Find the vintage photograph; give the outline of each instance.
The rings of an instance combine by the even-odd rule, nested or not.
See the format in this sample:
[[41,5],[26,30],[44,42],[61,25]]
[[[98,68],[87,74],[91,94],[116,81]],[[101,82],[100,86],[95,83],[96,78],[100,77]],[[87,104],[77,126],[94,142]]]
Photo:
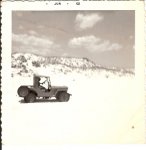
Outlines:
[[12,11],[12,34],[11,41],[12,45],[11,60],[11,82],[12,86],[11,93],[12,100],[8,102],[7,116],[8,120],[5,127],[2,140],[3,144],[25,144],[38,145],[61,144],[117,144],[144,143],[143,130],[143,122],[140,121],[143,106],[137,97],[135,83],[135,10],[98,10],[46,11]]

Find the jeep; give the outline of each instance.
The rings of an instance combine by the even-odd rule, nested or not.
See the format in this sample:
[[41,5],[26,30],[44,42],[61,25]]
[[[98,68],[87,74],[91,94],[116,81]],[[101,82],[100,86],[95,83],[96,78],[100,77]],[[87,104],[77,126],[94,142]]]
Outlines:
[[[66,86],[51,86],[51,85],[50,77],[48,76],[42,76],[34,75],[33,78],[33,85],[23,85],[18,88],[17,92],[20,97],[23,97],[25,102],[27,103],[31,102],[35,102],[37,100],[35,99],[40,99],[40,98],[44,99],[48,99],[53,97],[57,98],[54,100],[62,102],[65,101],[67,102],[69,99],[71,94],[67,93],[68,89],[68,87]],[[43,79],[43,82],[40,81]]]

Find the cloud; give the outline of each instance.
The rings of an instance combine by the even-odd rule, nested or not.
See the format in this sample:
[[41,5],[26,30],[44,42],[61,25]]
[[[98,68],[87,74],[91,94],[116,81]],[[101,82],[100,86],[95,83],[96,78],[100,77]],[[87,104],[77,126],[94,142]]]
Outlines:
[[108,40],[103,40],[92,35],[88,36],[85,36],[74,38],[69,41],[69,46],[73,48],[83,48],[89,51],[90,52],[98,52],[111,51],[115,51],[120,49],[123,47],[120,44],[116,43],[112,43]]
[[20,26],[19,24],[18,29],[23,30],[24,28],[21,24]]
[[68,56],[68,53],[63,53],[62,56],[64,57]]
[[55,41],[53,41],[47,38],[38,37],[34,35],[22,34],[12,34],[13,47],[15,50],[15,51],[32,52],[38,54],[44,54],[44,55],[52,51],[53,50],[59,49],[61,47],[53,42]]
[[15,14],[19,17],[22,17],[23,15],[23,13],[19,12],[18,12]]
[[78,14],[77,15],[75,20],[76,26],[77,28],[81,30],[88,29],[86,28],[91,28],[98,22],[102,20],[103,20],[103,16],[101,16],[98,14],[97,13],[87,14],[85,15],[80,13]]
[[130,34],[129,39],[134,39],[134,37],[135,36],[131,35]]
[[28,33],[31,35],[37,35],[37,32],[33,30],[29,30]]
[[38,25],[37,28],[42,29],[46,28],[42,25]]

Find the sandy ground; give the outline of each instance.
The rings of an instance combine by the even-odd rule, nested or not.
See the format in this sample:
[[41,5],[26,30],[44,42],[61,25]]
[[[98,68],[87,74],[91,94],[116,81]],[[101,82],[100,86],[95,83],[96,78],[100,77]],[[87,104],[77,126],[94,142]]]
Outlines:
[[107,143],[116,144],[136,143],[138,144],[145,143],[145,138],[144,133],[145,129],[144,112],[144,105],[136,91],[136,89],[134,77],[115,77],[111,78],[99,77],[93,77],[91,78],[79,75],[73,78],[73,75],[67,76],[57,76],[51,77],[52,85],[66,85],[69,87],[69,91],[72,95],[68,102],[45,102],[41,101],[33,103],[21,103],[21,98],[17,94],[17,89],[20,85],[24,84],[28,85],[33,83],[31,78],[17,76],[12,78],[12,86],[10,91],[8,91],[10,99],[5,99],[3,96],[2,103],[3,101],[2,110],[2,143],[5,145],[22,145],[20,144],[29,145],[38,145],[61,144],[109,144]]

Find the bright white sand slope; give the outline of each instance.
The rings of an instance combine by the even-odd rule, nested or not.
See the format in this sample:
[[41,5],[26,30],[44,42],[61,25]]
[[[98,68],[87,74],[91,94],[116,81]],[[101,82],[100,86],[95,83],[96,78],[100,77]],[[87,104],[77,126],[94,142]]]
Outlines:
[[17,92],[18,87],[23,84],[27,85],[32,84],[32,78],[28,77],[16,76],[12,77],[12,87],[10,92],[11,94],[10,99],[3,99],[2,113],[3,113],[2,123],[3,129],[2,134],[2,143],[7,145],[10,144],[33,144],[37,145],[44,144],[42,145],[55,144],[96,144],[101,143],[105,144],[110,143],[145,143],[145,138],[144,134],[145,129],[144,112],[144,105],[137,92],[134,76],[125,76],[121,77],[111,76],[108,78],[102,75],[98,76],[97,75],[90,77],[82,76],[82,74],[61,75],[57,74],[51,77],[52,84],[57,85],[66,85],[69,87],[69,91],[72,95],[68,102],[50,102],[20,103],[21,98],[18,97]]

